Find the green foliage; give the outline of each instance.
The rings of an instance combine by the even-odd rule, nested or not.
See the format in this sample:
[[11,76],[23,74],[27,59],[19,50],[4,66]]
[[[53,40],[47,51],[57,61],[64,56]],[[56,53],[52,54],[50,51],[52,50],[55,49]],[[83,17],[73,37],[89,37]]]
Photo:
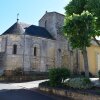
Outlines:
[[66,13],[66,14],[71,15],[74,13],[76,14],[80,14],[85,10],[84,6],[85,7],[87,0],[73,0],[65,7]]
[[[87,0],[87,5],[86,3],[85,9],[92,13],[94,16],[98,18],[97,21],[96,25],[99,30],[100,30],[100,0]],[[99,33],[99,35],[100,35],[100,34]]]
[[50,85],[52,86],[56,86],[61,85],[61,81],[62,81],[61,77],[61,73],[59,68],[53,68],[55,69],[50,69],[49,73]]
[[90,80],[89,78],[71,78],[73,79],[69,79],[69,80],[65,82],[65,86],[66,85],[69,87],[76,89],[88,89],[93,87],[93,85]]
[[59,69],[61,70],[61,75],[63,83],[64,81],[64,80],[68,78],[69,76],[70,78],[70,70],[67,70],[69,69],[62,67],[64,68]]
[[96,17],[93,17],[93,15],[87,11],[82,11],[84,12],[80,14],[82,15],[76,14],[74,14],[68,17],[69,16],[66,16],[64,26],[64,30],[65,34],[64,32],[65,35],[69,40],[73,48],[78,48],[82,50],[83,50],[84,47],[89,47],[91,45],[90,42],[92,37],[96,36],[97,33],[96,33],[95,29]]
[[64,35],[66,36],[70,43],[73,48],[77,48],[81,50],[82,50],[84,61],[85,76],[86,74],[87,78],[89,74],[88,73],[88,63],[86,47],[89,47],[91,44],[91,40],[94,39],[99,46],[100,46],[100,45],[97,41],[95,37],[98,36],[100,36],[100,0],[71,0],[71,2],[65,7],[66,13],[64,27]]
[[68,16],[73,14],[73,13],[77,14],[81,14],[82,12],[87,10],[88,11],[94,15],[96,17],[98,17],[97,21],[97,25],[96,25],[99,30],[100,30],[100,0],[71,0],[71,1],[65,8],[66,12],[66,16],[67,14]]
[[50,85],[53,86],[60,86],[62,82],[63,79],[63,81],[70,76],[70,71],[68,69],[64,68],[52,68],[54,69],[50,69],[49,73]]

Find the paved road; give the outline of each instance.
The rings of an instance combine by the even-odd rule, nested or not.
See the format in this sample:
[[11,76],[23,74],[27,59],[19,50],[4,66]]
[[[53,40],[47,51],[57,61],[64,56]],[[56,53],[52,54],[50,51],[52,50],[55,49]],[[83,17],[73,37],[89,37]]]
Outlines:
[[26,89],[37,88],[39,84],[40,83],[48,80],[39,80],[37,81],[26,82],[20,83],[0,83],[0,90],[7,89],[7,90],[10,89],[8,90],[15,89]]
[[52,97],[38,93],[38,92],[31,91],[31,90],[20,89],[18,90],[1,90],[0,93],[0,100],[56,100],[58,99],[53,99]]
[[[44,93],[42,93],[42,94],[38,92],[30,90],[30,89],[35,88],[37,88],[39,84],[40,83],[44,81],[47,81],[45,80],[38,80],[40,81],[36,81],[21,83],[12,83],[6,84],[0,83],[0,100],[71,100],[73,99],[58,97],[59,96],[47,95]],[[90,79],[94,82],[99,79],[94,79],[96,78],[92,79]]]
[[[0,90],[7,89],[7,90],[10,89],[8,90],[15,89],[26,89],[37,88],[39,84],[40,83],[48,80],[37,80],[39,81],[34,81],[21,83],[10,83],[6,84],[8,83],[3,84],[5,83],[0,83]],[[95,84],[95,85],[99,85],[100,87],[100,83],[98,82],[98,78],[91,78],[92,82],[96,83]],[[0,98],[0,100],[1,100],[1,99]]]
[[40,83],[44,81],[47,81],[45,80],[37,80],[39,81],[35,81],[20,83],[10,83],[6,84],[8,83],[3,84],[5,83],[0,83],[0,100],[72,100],[72,99],[60,97],[60,96],[53,95],[44,93],[40,91],[39,91],[36,89],[34,88],[37,88],[39,84]]

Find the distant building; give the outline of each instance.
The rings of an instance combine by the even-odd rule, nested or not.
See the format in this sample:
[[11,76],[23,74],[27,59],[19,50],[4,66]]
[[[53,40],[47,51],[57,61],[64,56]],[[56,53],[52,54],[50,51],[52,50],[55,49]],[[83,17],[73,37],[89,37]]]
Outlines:
[[[29,72],[29,71],[38,71],[38,72],[45,72],[48,71],[48,69],[53,68],[53,67],[66,67],[66,68],[69,68],[73,72],[77,73],[78,72],[84,71],[84,69],[83,69],[83,60],[82,60],[82,57],[80,51],[77,50],[72,50],[72,48],[71,47],[67,40],[66,40],[62,34],[62,27],[64,22],[64,15],[61,14],[56,12],[46,12],[44,16],[39,20],[39,26],[35,26],[35,25],[29,25],[29,24],[21,23],[21,22],[18,22],[18,19],[16,23],[13,24],[9,29],[8,29],[0,36],[0,73],[3,73],[5,70],[7,72],[15,70],[19,68],[23,69],[23,71],[25,71],[25,72]],[[91,55],[89,56],[90,59],[93,59],[91,61],[89,60],[89,62],[90,64],[89,64],[90,68],[89,68],[91,72],[91,73],[96,74],[97,70],[95,68],[97,68],[95,66],[98,66],[98,68],[100,69],[100,64],[99,65],[100,57],[99,56],[100,55],[100,48],[96,46],[91,47],[92,49],[90,50],[90,48],[87,49],[90,50],[91,52],[89,52],[89,55]],[[94,63],[96,63],[95,59],[98,59],[98,62],[97,65],[94,64]],[[96,55],[94,55],[94,52],[96,52],[97,55],[98,55],[97,58],[96,58]],[[95,51],[92,52],[92,50],[94,50],[95,49]],[[91,56],[93,55],[93,57],[90,57]],[[96,49],[98,52],[96,52]],[[99,55],[98,55],[98,52],[99,52]]]

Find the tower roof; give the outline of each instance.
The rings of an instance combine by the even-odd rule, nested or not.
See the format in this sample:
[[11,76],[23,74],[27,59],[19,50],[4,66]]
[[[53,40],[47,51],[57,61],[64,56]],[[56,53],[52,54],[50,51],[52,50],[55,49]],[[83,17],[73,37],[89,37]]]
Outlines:
[[24,32],[24,30],[21,25],[17,22],[13,24],[9,29],[5,31],[2,35],[11,34],[23,34]]

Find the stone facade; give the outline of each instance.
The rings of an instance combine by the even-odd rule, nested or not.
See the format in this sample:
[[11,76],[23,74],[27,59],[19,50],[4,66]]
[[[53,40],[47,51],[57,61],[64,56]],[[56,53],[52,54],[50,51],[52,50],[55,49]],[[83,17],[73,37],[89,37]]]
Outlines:
[[51,34],[55,39],[55,45],[56,43],[55,48],[55,66],[59,67],[63,66],[68,68],[72,70],[73,71],[75,71],[75,68],[77,72],[78,70],[78,60],[76,59],[78,55],[77,50],[72,50],[71,46],[70,45],[67,40],[66,40],[62,34],[62,29],[64,22],[64,15],[60,14],[56,12],[46,12],[46,13],[39,21],[39,26],[46,28]]
[[2,71],[5,70],[14,70],[18,68],[22,68],[25,71],[40,71],[44,72],[53,67],[66,67],[72,70],[73,71],[76,67],[78,70],[78,60],[76,59],[77,55],[77,50],[72,50],[69,43],[68,42],[62,35],[62,31],[61,30],[63,25],[64,19],[64,15],[54,12],[47,12],[39,21],[39,26],[42,27],[43,27],[48,30],[48,31],[52,36],[55,39],[50,39],[39,36],[41,37],[39,37],[26,34],[9,34],[1,35],[0,38],[0,54],[3,54],[3,57],[0,58],[3,63],[1,66],[0,65]]

